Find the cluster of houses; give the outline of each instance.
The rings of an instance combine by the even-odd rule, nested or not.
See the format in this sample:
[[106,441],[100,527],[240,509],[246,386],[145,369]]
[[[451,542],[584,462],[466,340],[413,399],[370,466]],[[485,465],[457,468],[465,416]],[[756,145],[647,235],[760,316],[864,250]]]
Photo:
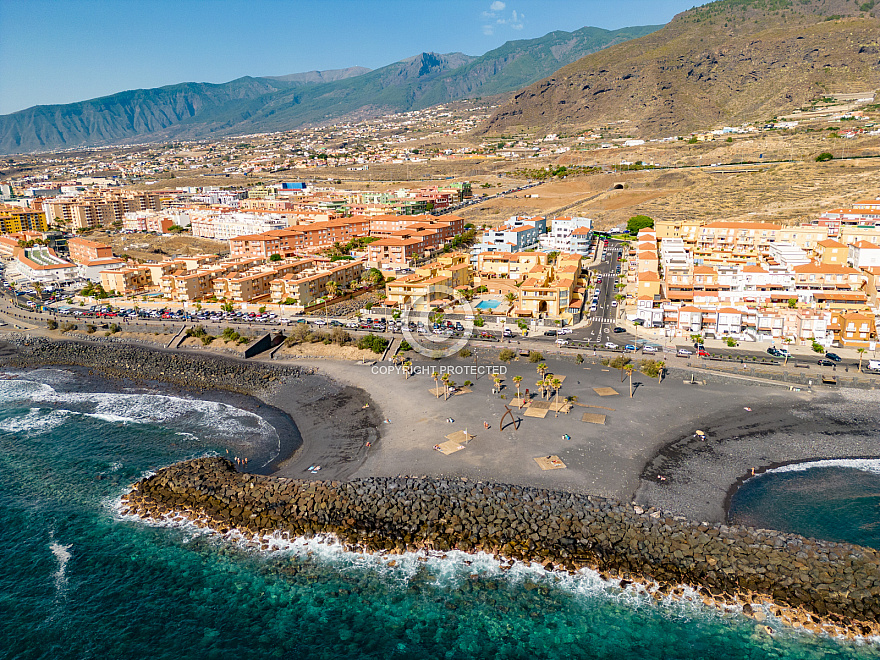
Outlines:
[[664,328],[671,333],[690,333],[757,341],[786,341],[870,348],[876,346],[876,317],[880,279],[880,201],[868,200],[853,205],[851,209],[838,209],[824,213],[817,220],[790,227],[760,222],[717,222],[656,220],[654,228],[641,230],[630,248],[627,292],[635,301],[635,316],[648,327]]

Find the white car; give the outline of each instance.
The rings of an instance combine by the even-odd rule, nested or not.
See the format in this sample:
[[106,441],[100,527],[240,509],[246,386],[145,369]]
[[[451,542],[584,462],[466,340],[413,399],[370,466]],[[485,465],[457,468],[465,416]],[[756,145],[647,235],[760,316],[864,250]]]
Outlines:
[[617,301],[612,301],[611,306],[613,308],[617,307],[618,304]]
[[557,334],[560,335],[572,334],[572,330],[568,328],[562,328],[557,331]]
[[651,345],[645,345],[642,349],[643,354],[644,353],[655,353],[658,351],[658,347]]
[[322,326],[327,325],[327,321],[319,318],[314,320],[313,323],[318,326]]
[[560,346],[564,346],[568,344],[570,340],[562,339],[561,338],[556,340],[556,345]]
[[618,345],[612,342],[606,342],[604,345],[606,349],[617,349]]
[[350,329],[356,329],[360,326],[359,325],[357,321],[351,321],[347,322],[345,327],[349,328]]

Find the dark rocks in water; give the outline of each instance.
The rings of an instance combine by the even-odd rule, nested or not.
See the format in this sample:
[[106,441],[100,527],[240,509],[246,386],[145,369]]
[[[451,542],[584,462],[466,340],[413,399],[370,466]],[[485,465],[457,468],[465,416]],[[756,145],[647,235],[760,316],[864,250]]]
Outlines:
[[166,512],[183,512],[214,530],[235,528],[264,536],[279,531],[290,536],[333,534],[349,548],[371,552],[457,549],[540,563],[547,570],[595,569],[624,588],[634,581],[647,582],[654,597],[685,597],[680,585],[690,585],[699,590],[705,603],[724,605],[743,603],[743,613],[760,621],[764,611],[754,605],[775,603],[787,622],[819,632],[875,635],[880,629],[880,553],[859,546],[819,541],[773,531],[693,522],[652,509],[636,511],[636,507],[606,498],[501,484],[406,478],[371,478],[345,482],[308,482],[238,473],[232,463],[222,458],[202,458],[173,465],[135,484],[123,501],[129,513],[143,517],[161,517]]
[[189,388],[221,389],[244,394],[251,394],[289,378],[311,373],[311,369],[296,366],[284,367],[256,362],[248,362],[169,351],[154,350],[131,344],[93,342],[89,343],[24,336],[17,342],[12,338],[9,344],[17,350],[0,352],[8,365],[18,368],[53,365],[65,365],[86,367],[110,378],[124,378],[148,381],[159,381]]

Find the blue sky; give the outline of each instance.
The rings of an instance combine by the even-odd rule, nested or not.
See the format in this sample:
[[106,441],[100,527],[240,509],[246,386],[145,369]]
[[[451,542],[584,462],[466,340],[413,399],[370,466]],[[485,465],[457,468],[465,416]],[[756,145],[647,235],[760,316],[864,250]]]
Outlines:
[[40,104],[67,103],[136,88],[147,88],[188,81],[223,82],[245,75],[273,75],[356,66],[377,68],[424,51],[482,54],[510,40],[533,38],[554,30],[573,30],[589,25],[608,29],[668,22],[675,14],[696,4],[689,0],[246,0],[0,0],[0,115]]

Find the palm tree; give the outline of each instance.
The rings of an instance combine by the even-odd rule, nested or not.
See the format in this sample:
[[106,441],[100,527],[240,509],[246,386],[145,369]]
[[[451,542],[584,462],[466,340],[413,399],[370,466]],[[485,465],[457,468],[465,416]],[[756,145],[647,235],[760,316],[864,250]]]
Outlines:
[[331,280],[327,282],[325,286],[327,293],[325,297],[325,317],[329,316],[328,315],[328,308],[330,298],[335,298],[339,290],[339,286],[337,282]]
[[630,398],[633,398],[633,390],[632,377],[634,369],[634,365],[630,364],[624,365],[624,370],[628,373],[629,377],[629,382]]
[[444,373],[441,379],[444,385],[444,400],[448,400],[449,385],[450,379],[448,373]]
[[660,361],[658,364],[658,384],[662,382],[663,374],[666,365],[664,361]]
[[555,396],[556,400],[555,405],[555,417],[558,417],[559,410],[558,405],[558,398],[562,383],[560,379],[554,376],[551,380],[551,384],[555,391]]
[[522,376],[514,376],[512,379],[516,387],[517,391],[517,397],[520,401],[520,407],[522,407],[522,400],[520,392],[520,385],[523,379]]
[[547,365],[544,363],[539,363],[537,367],[537,371],[542,378],[543,378],[547,370]]
[[515,293],[511,292],[508,292],[504,297],[511,306],[512,307],[514,303],[517,299],[518,297]]
[[545,383],[543,377],[536,382],[536,388],[540,389],[542,400],[544,397],[544,393]]
[[434,387],[436,397],[439,398],[439,386],[438,382],[439,376],[435,370],[433,373],[432,371],[432,379],[434,380],[435,384],[435,389]]
[[407,381],[411,372],[412,362],[411,360],[406,360],[403,365],[405,378]]
[[863,356],[866,352],[866,348],[858,348],[857,351],[859,354],[859,360],[858,371],[861,372],[861,369]]
[[495,387],[496,390],[500,392],[501,386],[500,388],[501,382],[502,380],[500,376],[496,374],[493,375],[493,380]]

